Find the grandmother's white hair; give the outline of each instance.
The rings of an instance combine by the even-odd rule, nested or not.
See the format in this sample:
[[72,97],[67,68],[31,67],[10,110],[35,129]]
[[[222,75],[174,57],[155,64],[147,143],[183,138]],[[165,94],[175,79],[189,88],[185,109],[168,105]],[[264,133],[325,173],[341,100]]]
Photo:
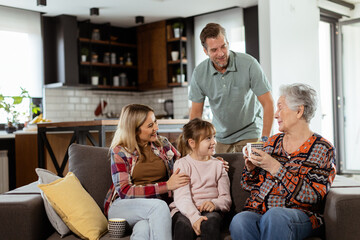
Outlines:
[[280,86],[280,95],[285,97],[285,100],[289,108],[294,111],[298,110],[299,107],[303,105],[304,107],[304,112],[302,117],[309,123],[312,118],[314,117],[317,107],[317,94],[315,90],[308,85],[299,83],[298,83],[293,84]]

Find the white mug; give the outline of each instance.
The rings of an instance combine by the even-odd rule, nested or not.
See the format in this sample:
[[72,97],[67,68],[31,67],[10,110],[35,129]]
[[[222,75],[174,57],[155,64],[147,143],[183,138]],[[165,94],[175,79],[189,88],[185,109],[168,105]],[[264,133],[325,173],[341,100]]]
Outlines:
[[174,61],[178,60],[179,56],[179,51],[172,51],[171,54],[172,60]]
[[247,153],[251,153],[250,152],[254,154],[258,155],[258,154],[252,151],[251,152],[251,148],[255,148],[261,150],[263,150],[264,144],[263,142],[255,142],[251,143],[247,143],[246,146],[243,147],[242,151],[244,156],[246,157],[250,157],[250,155],[246,154],[246,152],[247,150]]

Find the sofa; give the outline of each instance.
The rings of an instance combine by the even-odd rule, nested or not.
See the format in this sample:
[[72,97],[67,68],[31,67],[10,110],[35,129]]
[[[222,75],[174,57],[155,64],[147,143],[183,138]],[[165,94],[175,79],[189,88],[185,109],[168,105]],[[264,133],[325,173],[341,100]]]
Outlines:
[[[62,239],[66,240],[79,239],[75,234],[68,235],[63,238],[56,232],[50,223],[46,214],[42,197],[36,182],[30,184],[5,193],[0,195],[0,227],[1,239],[12,240],[22,239],[33,240],[50,239],[48,240]],[[324,235],[318,239],[338,240],[339,239],[358,239],[360,232],[358,225],[360,221],[360,184],[343,176],[337,175],[330,191],[327,197],[324,211],[325,221]],[[69,171],[73,172],[80,181],[85,190],[89,193],[103,211],[104,197],[111,184],[110,165],[109,149],[84,145],[72,144],[69,148]],[[233,215],[242,210],[243,204],[249,193],[242,190],[240,186],[240,178],[244,165],[244,161],[241,153],[229,153],[225,154],[217,154],[230,163],[229,176],[231,183],[231,191],[233,203],[230,211],[225,218],[225,224],[222,239],[231,239],[228,230],[228,225]],[[111,239],[108,233],[99,239]],[[129,234],[121,239],[130,239]]]

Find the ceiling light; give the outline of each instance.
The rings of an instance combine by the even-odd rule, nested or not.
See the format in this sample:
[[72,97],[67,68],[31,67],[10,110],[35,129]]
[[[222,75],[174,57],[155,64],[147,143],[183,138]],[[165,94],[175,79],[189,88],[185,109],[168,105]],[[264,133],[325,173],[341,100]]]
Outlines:
[[37,0],[37,6],[46,6],[46,0]]
[[140,23],[143,24],[144,22],[144,16],[136,16],[135,19],[136,24]]
[[99,8],[91,8],[90,11],[90,16],[99,16]]

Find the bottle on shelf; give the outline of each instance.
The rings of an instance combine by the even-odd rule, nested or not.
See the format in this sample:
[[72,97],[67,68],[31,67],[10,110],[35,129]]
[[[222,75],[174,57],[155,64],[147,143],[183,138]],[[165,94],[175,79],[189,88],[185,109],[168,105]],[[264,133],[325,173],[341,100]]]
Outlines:
[[132,62],[130,53],[127,53],[127,57],[125,65],[127,66],[131,66],[134,64]]

